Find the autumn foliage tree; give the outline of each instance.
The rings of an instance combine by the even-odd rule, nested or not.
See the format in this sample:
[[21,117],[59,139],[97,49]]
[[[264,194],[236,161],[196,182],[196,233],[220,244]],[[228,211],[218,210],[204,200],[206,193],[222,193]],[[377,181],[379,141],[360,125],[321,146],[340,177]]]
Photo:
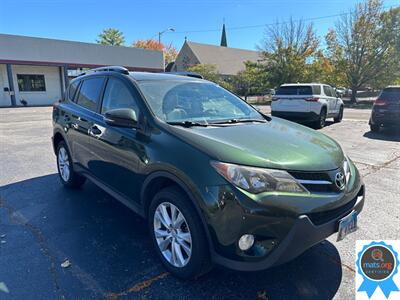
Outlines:
[[158,50],[163,52],[164,54],[165,66],[169,63],[175,61],[177,54],[177,50],[171,45],[173,44],[167,45],[166,45],[157,41],[153,39],[149,39],[145,40],[139,40],[135,41],[132,45],[132,47],[147,49]]
[[269,74],[269,82],[274,86],[278,86],[283,83],[303,81],[307,79],[307,66],[315,57],[318,52],[319,42],[312,24],[307,24],[302,21],[297,22],[291,19],[288,23],[277,23],[272,26],[267,26],[265,34],[264,41],[260,48],[262,57],[266,72]]
[[382,87],[386,84],[395,81],[400,67],[400,53],[398,48],[400,35],[400,9],[393,9],[384,13],[381,0],[369,0],[356,5],[355,9],[342,17],[336,25],[327,35],[327,43],[330,54],[330,58],[335,65],[342,70],[346,77],[346,83],[352,90],[352,102],[356,101],[357,91],[362,87],[368,85],[379,85]]

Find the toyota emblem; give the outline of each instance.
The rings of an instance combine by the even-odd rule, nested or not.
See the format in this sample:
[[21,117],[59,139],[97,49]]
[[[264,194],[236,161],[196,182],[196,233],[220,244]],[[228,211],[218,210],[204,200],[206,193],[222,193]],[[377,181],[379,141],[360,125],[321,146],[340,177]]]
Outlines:
[[335,178],[335,182],[336,186],[340,189],[338,190],[343,190],[345,188],[346,184],[346,180],[345,176],[342,172],[338,172],[337,174],[336,172]]

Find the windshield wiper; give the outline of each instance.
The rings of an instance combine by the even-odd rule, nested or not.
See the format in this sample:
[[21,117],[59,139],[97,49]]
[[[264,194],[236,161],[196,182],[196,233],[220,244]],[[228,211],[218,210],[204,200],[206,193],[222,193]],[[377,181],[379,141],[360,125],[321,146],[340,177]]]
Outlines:
[[268,122],[266,120],[256,119],[246,119],[242,118],[244,119],[233,119],[225,120],[217,122],[210,123],[210,125],[217,124],[226,124],[243,123],[249,123],[253,122],[264,123]]
[[176,125],[186,127],[200,126],[201,127],[206,127],[209,125],[206,123],[202,123],[190,121],[172,121],[170,122],[166,122],[167,124],[172,125]]

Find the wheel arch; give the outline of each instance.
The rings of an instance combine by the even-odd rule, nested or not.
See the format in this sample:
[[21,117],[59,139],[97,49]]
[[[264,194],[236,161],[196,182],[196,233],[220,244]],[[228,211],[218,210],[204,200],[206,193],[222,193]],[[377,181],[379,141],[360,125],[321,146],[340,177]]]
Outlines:
[[198,199],[199,195],[195,195],[194,188],[195,190],[194,184],[187,182],[176,175],[171,173],[167,171],[156,171],[148,175],[143,184],[140,195],[140,199],[144,214],[145,217],[147,217],[149,207],[152,199],[157,192],[164,188],[171,186],[175,186],[181,190],[189,199],[195,209],[197,214],[201,220],[203,228],[206,234],[210,252],[214,253],[213,246],[211,237],[206,220],[199,205],[199,200]]
[[65,138],[63,134],[61,132],[57,131],[55,131],[52,140],[53,148],[55,155],[57,150],[57,146],[61,141],[65,141],[63,142],[67,143]]
[[325,103],[321,106],[320,113],[321,113],[324,108],[327,113],[328,111],[328,107],[326,103]]

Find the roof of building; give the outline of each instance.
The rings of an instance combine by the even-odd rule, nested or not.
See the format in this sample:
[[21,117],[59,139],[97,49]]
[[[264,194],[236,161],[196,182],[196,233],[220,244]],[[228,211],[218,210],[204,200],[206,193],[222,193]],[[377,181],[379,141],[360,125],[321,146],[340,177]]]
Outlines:
[[225,47],[213,45],[199,43],[186,41],[186,43],[197,57],[201,64],[211,64],[216,65],[219,72],[224,75],[236,75],[237,73],[245,68],[244,62],[247,61],[257,62],[260,58],[259,56],[259,52],[255,51],[242,49]]
[[71,67],[75,66],[92,68],[91,67],[110,65],[121,65],[133,70],[160,71],[164,69],[164,61],[162,52],[158,51],[131,47],[116,46],[51,39],[4,34],[0,34],[0,63],[6,63],[42,65],[67,65]]

